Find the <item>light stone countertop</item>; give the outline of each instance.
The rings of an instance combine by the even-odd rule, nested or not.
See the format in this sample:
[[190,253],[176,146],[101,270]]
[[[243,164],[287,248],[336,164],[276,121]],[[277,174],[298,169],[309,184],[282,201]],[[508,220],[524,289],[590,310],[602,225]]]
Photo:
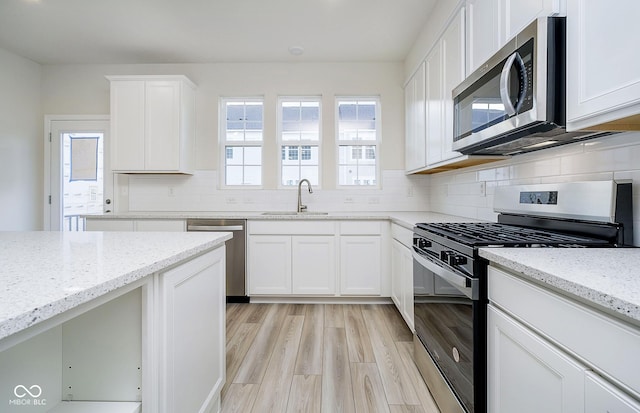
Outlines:
[[135,212],[112,214],[83,215],[84,217],[94,219],[240,219],[265,220],[389,220],[411,230],[416,223],[429,222],[472,222],[478,220],[463,217],[432,212],[416,211],[395,211],[329,212],[325,215],[317,215],[311,211],[307,214],[292,215],[276,214],[263,215],[263,212],[242,211],[232,212],[227,211],[197,212],[163,212],[152,211],[148,212]]
[[640,325],[640,248],[480,248],[479,255],[499,265],[552,288],[605,311],[634,323]]
[[96,232],[0,232],[0,333],[0,340],[94,299],[201,253],[218,247],[231,237],[231,233],[192,233]]

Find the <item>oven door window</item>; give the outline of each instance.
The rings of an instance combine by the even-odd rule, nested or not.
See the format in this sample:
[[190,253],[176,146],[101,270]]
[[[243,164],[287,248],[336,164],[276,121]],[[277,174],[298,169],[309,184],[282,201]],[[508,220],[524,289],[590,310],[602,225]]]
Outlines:
[[475,302],[460,292],[445,280],[421,265],[414,260],[414,292],[415,328],[418,337],[447,381],[469,413],[474,411],[474,385],[473,380],[474,344],[473,323]]

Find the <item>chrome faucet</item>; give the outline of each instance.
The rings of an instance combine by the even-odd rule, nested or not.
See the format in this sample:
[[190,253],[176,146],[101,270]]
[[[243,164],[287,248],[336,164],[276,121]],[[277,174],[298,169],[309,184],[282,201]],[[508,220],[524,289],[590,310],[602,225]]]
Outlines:
[[302,204],[301,199],[301,189],[303,182],[307,183],[309,193],[313,193],[313,191],[310,183],[308,179],[301,179],[298,184],[298,202],[297,211],[298,213],[307,211],[307,206]]

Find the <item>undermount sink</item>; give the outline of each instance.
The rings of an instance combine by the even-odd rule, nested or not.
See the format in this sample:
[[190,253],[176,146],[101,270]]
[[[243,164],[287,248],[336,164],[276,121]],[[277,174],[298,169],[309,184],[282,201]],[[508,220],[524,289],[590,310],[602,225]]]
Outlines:
[[268,212],[263,212],[262,215],[268,215],[272,216],[285,215],[289,216],[296,215],[328,215],[328,212],[306,211],[306,212],[284,211],[270,211]]

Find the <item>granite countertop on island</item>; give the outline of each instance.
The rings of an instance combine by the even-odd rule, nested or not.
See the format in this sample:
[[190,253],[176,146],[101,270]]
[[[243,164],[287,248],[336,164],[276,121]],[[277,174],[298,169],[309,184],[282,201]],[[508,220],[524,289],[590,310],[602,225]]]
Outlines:
[[638,274],[640,267],[640,248],[481,248],[479,252],[481,256],[498,265],[562,292],[579,300],[597,307],[634,323],[640,325],[640,278]]
[[0,340],[136,281],[221,245],[231,237],[231,233],[93,232],[0,232],[0,296]]

